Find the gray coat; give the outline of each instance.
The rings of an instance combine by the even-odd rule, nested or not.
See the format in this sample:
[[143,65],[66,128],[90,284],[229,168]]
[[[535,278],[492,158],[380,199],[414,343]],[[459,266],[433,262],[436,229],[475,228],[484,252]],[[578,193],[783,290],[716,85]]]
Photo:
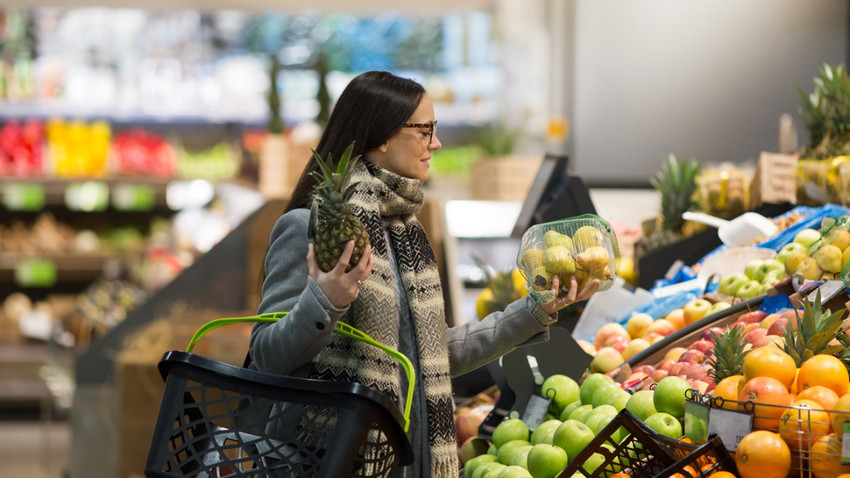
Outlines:
[[[270,237],[269,249],[265,261],[265,277],[258,313],[289,311],[287,316],[274,324],[255,324],[250,341],[250,352],[254,368],[267,372],[305,377],[309,374],[311,361],[330,340],[335,324],[348,309],[337,309],[330,304],[317,284],[309,277],[306,260],[308,241],[306,232],[309,214],[308,209],[298,209],[282,215],[275,224]],[[548,340],[549,326],[556,321],[544,312],[532,298],[524,297],[509,305],[504,312],[494,313],[483,319],[448,328],[446,333],[451,374],[455,377],[466,373],[497,359],[518,347]],[[409,469],[399,470],[398,476],[428,476],[428,455],[427,438],[416,435],[415,431],[427,429],[427,417],[421,412],[424,407],[424,394],[415,393],[411,418],[411,441],[417,460]],[[409,332],[408,337],[399,337],[400,351],[409,357],[416,368],[418,359],[412,327],[400,327],[402,334]],[[410,313],[402,313],[403,320],[409,320]]]

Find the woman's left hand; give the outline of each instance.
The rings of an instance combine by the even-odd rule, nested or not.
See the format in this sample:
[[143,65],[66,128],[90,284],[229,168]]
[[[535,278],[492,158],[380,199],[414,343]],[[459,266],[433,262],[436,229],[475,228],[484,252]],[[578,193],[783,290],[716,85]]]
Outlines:
[[547,303],[540,305],[544,312],[551,315],[570,304],[580,301],[586,300],[592,296],[597,290],[601,284],[600,280],[596,279],[591,280],[583,289],[579,290],[577,281],[575,276],[570,276],[570,286],[569,290],[564,296],[558,297],[559,290],[560,286],[559,282],[559,278],[556,274],[552,280],[552,290],[555,294],[555,299]]

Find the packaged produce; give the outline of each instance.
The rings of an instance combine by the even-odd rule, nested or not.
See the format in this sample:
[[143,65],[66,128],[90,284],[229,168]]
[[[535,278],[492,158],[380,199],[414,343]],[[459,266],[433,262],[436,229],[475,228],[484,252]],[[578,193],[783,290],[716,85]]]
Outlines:
[[612,286],[617,274],[620,256],[616,235],[610,225],[600,217],[590,214],[574,217],[532,226],[523,234],[517,258],[518,269],[526,280],[529,291],[545,302],[551,300],[552,279],[557,275],[559,280],[561,296],[569,291],[570,277],[575,276],[581,289],[593,279],[600,279],[599,291],[608,289]]
[[751,179],[751,173],[734,165],[724,164],[717,167],[712,167],[704,169],[697,179],[700,202],[704,211],[711,215],[728,219],[737,217],[747,211],[749,203],[749,186]]
[[796,247],[787,254],[784,261],[786,273],[791,276],[796,276],[809,280],[819,280],[839,278],[844,265],[850,261],[850,215],[846,215],[839,218],[830,224],[824,224],[819,231],[812,228],[804,229],[797,233],[793,242],[800,244],[804,247]]

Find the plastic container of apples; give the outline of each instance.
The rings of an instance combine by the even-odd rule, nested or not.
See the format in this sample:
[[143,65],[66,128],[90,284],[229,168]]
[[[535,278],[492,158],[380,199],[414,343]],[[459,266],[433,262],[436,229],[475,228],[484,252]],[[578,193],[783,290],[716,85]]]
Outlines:
[[620,256],[616,235],[608,222],[593,213],[536,225],[531,227],[523,234],[517,258],[517,267],[527,281],[527,286],[530,294],[541,302],[553,301],[552,282],[557,275],[559,282],[559,297],[569,291],[571,275],[576,278],[580,289],[587,285],[591,280],[597,279],[601,282],[598,291],[607,290],[612,286],[616,277]]

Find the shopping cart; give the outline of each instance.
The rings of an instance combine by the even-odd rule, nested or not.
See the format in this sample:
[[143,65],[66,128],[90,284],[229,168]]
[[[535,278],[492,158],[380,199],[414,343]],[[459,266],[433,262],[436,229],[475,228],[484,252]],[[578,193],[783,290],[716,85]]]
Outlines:
[[237,322],[275,322],[287,314],[283,312],[249,317],[228,318],[211,321],[198,330],[185,351],[168,351],[157,365],[166,385],[145,469],[146,477],[298,477],[303,476],[336,477],[344,476],[385,477],[397,466],[413,463],[413,454],[406,434],[415,379],[410,361],[402,354],[373,340],[364,333],[346,324],[338,323],[334,332],[378,347],[400,362],[407,375],[409,385],[403,415],[394,403],[378,391],[357,383],[331,382],[269,374],[216,361],[190,353],[196,342],[212,329]]

